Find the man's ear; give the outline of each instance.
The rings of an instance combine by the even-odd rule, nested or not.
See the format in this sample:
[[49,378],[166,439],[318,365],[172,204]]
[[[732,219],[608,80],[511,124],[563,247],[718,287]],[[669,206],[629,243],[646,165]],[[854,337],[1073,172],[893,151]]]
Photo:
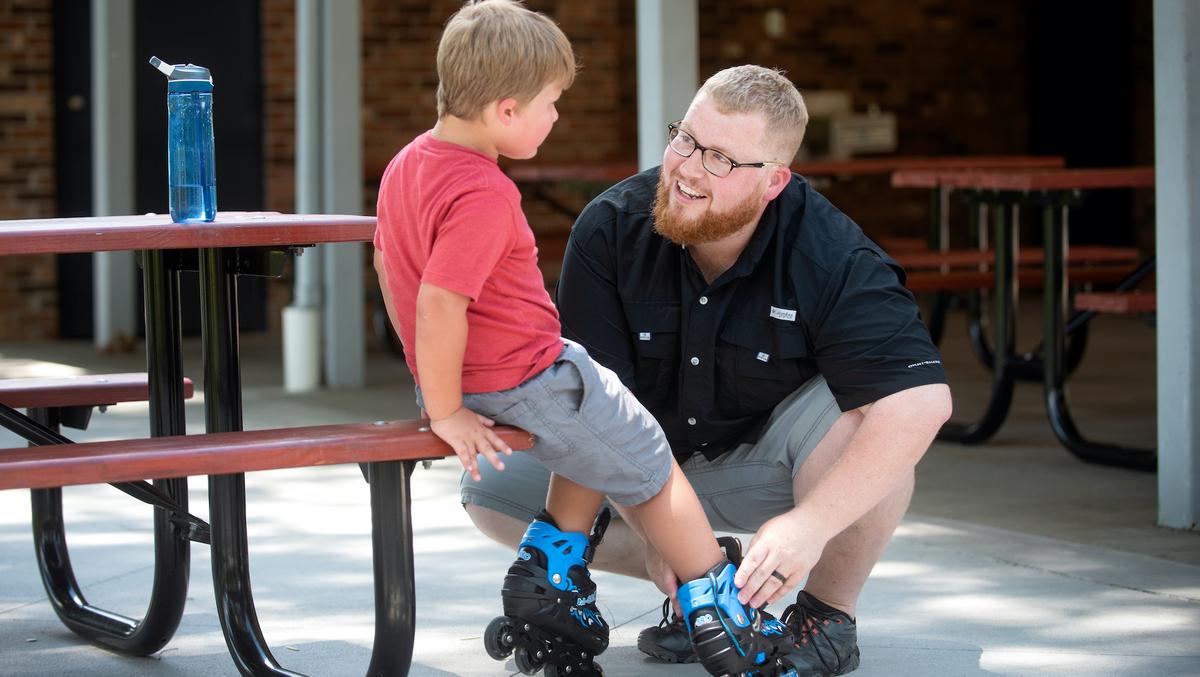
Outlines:
[[764,193],[764,201],[769,201],[775,199],[787,186],[790,182],[791,178],[791,171],[789,167],[781,165],[770,165],[771,171],[767,187]]

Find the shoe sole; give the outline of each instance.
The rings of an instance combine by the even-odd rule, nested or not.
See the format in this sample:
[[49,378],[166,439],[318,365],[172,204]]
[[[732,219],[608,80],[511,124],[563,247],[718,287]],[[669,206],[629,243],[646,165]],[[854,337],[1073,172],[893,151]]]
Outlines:
[[666,663],[675,664],[685,664],[698,662],[698,658],[694,652],[691,653],[685,657],[681,657],[677,654],[662,649],[656,644],[651,641],[644,641],[640,637],[637,645],[639,650],[643,653],[653,658]]
[[843,665],[839,671],[832,671],[820,670],[809,672],[801,672],[797,667],[797,673],[801,675],[808,675],[812,677],[836,677],[847,674],[856,670],[860,667],[860,653],[857,646],[848,657],[845,665]]

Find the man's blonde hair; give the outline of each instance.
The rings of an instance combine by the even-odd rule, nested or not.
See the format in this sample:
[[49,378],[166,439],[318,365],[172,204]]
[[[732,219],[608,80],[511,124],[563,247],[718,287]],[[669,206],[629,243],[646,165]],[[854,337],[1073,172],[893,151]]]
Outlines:
[[475,119],[486,105],[505,98],[515,98],[521,105],[533,99],[548,85],[561,84],[565,90],[572,84],[577,68],[571,44],[556,24],[543,14],[531,11],[515,0],[470,0],[448,20],[440,41],[437,54],[438,87],[437,104],[439,117],[450,115],[468,120]]
[[724,114],[763,114],[766,119],[766,144],[780,155],[771,159],[790,164],[800,147],[808,121],[808,114],[802,95],[783,72],[754,65],[743,65],[725,69],[713,75],[704,82],[698,93],[707,95],[715,105],[718,111]]

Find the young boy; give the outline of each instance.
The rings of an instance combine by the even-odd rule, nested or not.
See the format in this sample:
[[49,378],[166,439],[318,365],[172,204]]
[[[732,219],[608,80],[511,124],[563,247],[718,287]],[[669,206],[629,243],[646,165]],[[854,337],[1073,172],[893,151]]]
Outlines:
[[568,39],[551,20],[510,0],[468,2],[448,21],[438,48],[438,123],[399,152],[384,173],[379,192],[375,263],[388,312],[406,348],[406,359],[418,385],[418,401],[431,420],[432,431],[452,446],[470,477],[479,480],[478,455],[502,471],[502,456],[512,453],[490,429],[496,422],[522,427],[536,437],[530,452],[553,471],[544,513],[531,523],[503,585],[504,615],[492,621],[484,640],[489,654],[500,661],[515,650],[518,668],[533,673],[546,662],[548,674],[600,674],[591,657],[606,649],[609,631],[595,604],[595,586],[586,567],[608,521],[596,515],[606,495],[685,584],[679,592],[707,617],[708,626],[697,620],[693,635],[708,670],[738,673],[752,669],[771,675],[782,671],[791,636],[779,622],[738,602],[732,581],[734,566],[724,559],[693,490],[682,473],[657,422],[610,371],[593,362],[582,348],[561,338],[558,316],[537,266],[534,237],[521,210],[518,190],[497,166],[497,157],[532,158],[558,118],[554,103],[573,82],[576,66]]

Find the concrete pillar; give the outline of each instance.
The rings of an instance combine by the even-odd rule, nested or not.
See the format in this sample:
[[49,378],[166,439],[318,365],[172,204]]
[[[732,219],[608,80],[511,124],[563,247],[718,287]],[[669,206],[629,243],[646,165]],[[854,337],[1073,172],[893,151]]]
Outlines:
[[[297,141],[296,208],[299,213],[329,213],[358,214],[362,212],[360,5],[358,1],[302,0],[297,5]],[[284,311],[284,355],[285,389],[292,392],[316,389],[322,371],[326,385],[337,387],[360,387],[365,381],[363,245],[353,243],[317,246],[298,258],[294,303]]]
[[[320,70],[322,53],[322,0],[299,0],[296,7],[296,142],[295,208],[297,213],[321,213],[323,209],[322,79]],[[321,380],[322,257],[319,248],[307,250],[295,259],[294,299],[291,305],[284,309],[282,327],[283,336],[284,386],[286,392],[307,392],[319,388]]]
[[[92,144],[93,214],[99,216],[132,214],[134,210],[134,106],[133,83],[134,11],[133,0],[92,0]],[[93,256],[94,342],[98,349],[116,348],[135,337],[137,324],[136,283],[137,271],[133,252],[104,252]]]
[[638,167],[644,169],[661,164],[666,141],[666,125],[683,117],[698,87],[698,17],[697,0],[638,0],[636,17],[637,31],[638,141]]
[[1200,4],[1190,0],[1156,0],[1154,4],[1154,56],[1156,181],[1158,448],[1159,525],[1195,530],[1200,514],[1200,67]]
[[[363,197],[361,101],[361,50],[360,1],[325,0],[323,11],[323,126],[324,210],[330,213],[361,214]],[[360,243],[323,245],[325,343],[324,347],[326,384],[334,387],[361,387],[365,381],[365,360],[363,259],[365,247]]]

